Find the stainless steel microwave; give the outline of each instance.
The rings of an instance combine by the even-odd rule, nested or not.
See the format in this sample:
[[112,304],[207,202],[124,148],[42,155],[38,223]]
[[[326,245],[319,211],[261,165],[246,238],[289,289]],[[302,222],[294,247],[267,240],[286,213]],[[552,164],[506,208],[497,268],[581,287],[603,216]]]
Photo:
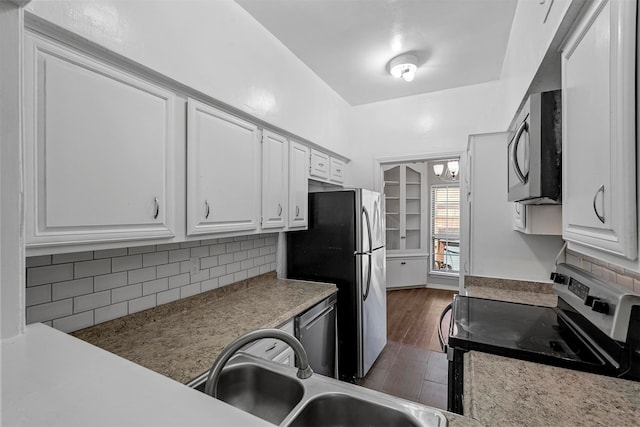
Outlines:
[[555,90],[531,95],[519,114],[515,126],[511,131],[511,135],[508,147],[508,201],[519,202],[525,204],[561,204],[561,183],[562,125],[561,90]]

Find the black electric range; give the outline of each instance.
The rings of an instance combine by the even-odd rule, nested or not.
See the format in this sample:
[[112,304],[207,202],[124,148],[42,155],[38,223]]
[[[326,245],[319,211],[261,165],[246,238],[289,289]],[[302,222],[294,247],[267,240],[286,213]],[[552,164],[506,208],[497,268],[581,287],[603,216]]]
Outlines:
[[472,350],[605,375],[640,380],[640,296],[627,292],[597,278],[590,273],[562,263],[552,277],[554,281],[554,290],[558,296],[558,307],[545,307],[456,295],[453,302],[447,352],[449,363],[448,411],[463,414],[464,353]]

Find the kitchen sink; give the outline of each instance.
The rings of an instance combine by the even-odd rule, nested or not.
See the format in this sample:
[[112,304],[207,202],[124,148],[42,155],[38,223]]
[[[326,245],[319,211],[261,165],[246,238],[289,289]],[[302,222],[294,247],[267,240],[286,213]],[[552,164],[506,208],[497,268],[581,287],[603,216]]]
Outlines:
[[[279,374],[255,364],[244,363],[230,366],[223,370],[218,383],[218,399],[224,401],[237,408],[277,425],[281,422],[302,399],[304,390],[300,382],[293,378]],[[199,386],[195,388],[204,392],[205,381]]]
[[360,425],[385,427],[392,426],[420,427],[419,423],[409,415],[396,409],[367,401],[347,395],[331,393],[331,394],[321,395],[310,400],[288,425],[292,427],[303,426],[356,426]]
[[[221,372],[218,385],[218,398],[237,408],[282,427],[315,426],[381,426],[438,427],[447,425],[447,420],[443,413],[439,410],[317,374],[305,379],[296,378],[297,369],[240,352],[235,355]],[[188,383],[188,385],[203,392],[208,372]]]

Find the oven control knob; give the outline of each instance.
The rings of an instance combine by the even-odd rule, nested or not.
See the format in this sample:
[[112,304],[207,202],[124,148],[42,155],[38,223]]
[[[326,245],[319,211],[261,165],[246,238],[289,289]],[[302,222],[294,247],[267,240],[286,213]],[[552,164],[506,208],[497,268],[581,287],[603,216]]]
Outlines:
[[592,310],[599,313],[608,314],[609,312],[609,304],[606,302],[596,298],[592,303]]
[[561,274],[553,272],[552,271],[550,278],[554,283],[561,284],[565,284],[565,276]]

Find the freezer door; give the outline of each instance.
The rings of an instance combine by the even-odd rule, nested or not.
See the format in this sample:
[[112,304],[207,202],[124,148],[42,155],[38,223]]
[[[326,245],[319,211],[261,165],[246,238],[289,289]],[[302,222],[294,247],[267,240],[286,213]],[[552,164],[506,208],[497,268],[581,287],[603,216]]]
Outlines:
[[385,218],[382,194],[363,189],[361,192],[363,223],[362,221],[363,235],[363,252],[367,252],[369,241],[371,242],[370,251],[385,245]]
[[358,377],[364,377],[386,345],[387,339],[386,313],[385,254],[384,248],[380,248],[367,255],[360,255],[363,276],[360,302],[362,319],[361,338],[361,349],[358,370]]

